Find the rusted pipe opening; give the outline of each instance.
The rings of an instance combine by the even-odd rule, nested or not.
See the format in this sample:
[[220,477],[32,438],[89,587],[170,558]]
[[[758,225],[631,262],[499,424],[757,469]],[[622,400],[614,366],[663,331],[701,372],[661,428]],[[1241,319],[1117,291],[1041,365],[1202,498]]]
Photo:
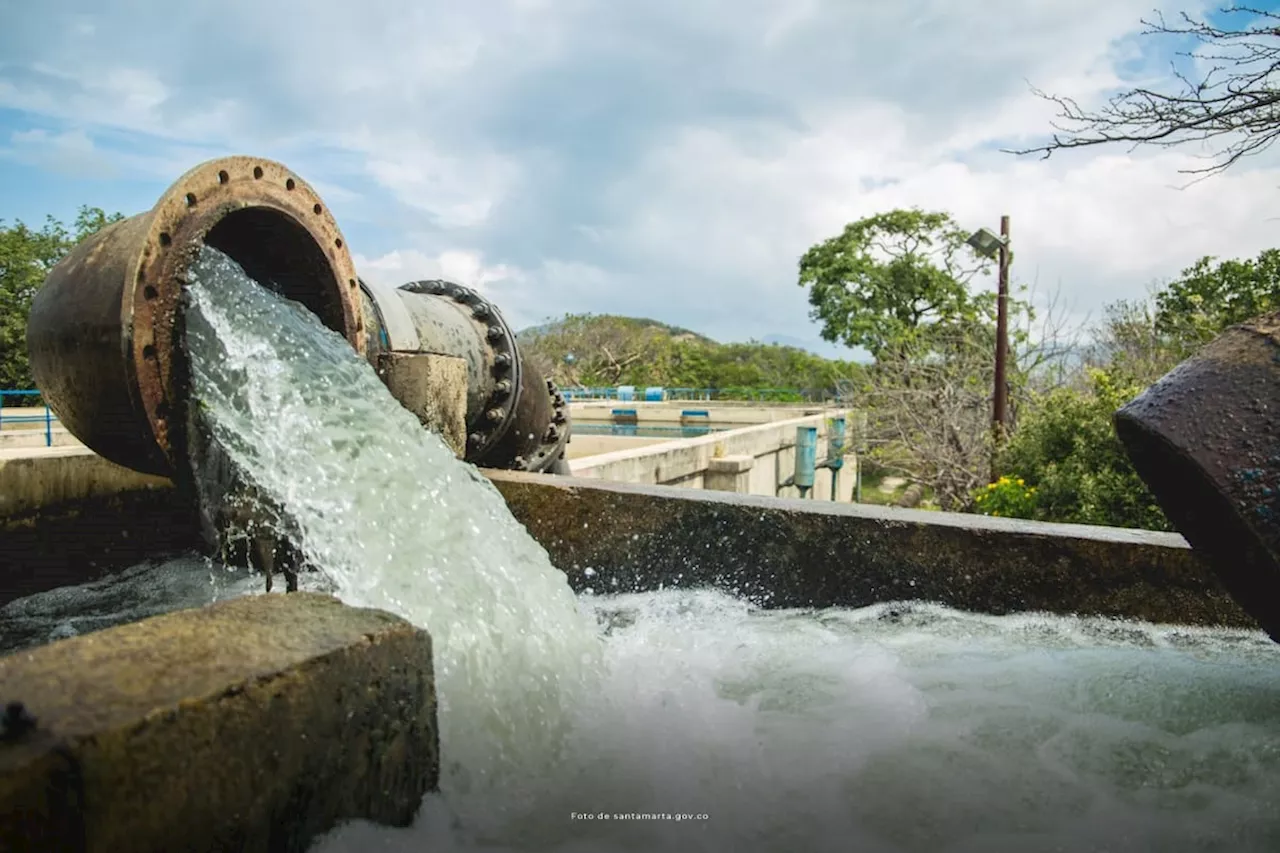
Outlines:
[[1116,431],[1139,476],[1145,481],[1170,520],[1192,546],[1210,564],[1226,589],[1272,638],[1280,641],[1280,418],[1280,312],[1230,328],[1120,409],[1114,417]]
[[1165,514],[1190,545],[1211,564],[1227,592],[1249,612],[1272,638],[1280,641],[1280,623],[1270,605],[1276,598],[1277,564],[1255,532],[1201,466],[1155,431],[1124,415],[1123,411],[1115,419],[1116,431],[1136,471],[1157,498]]
[[186,467],[184,421],[187,382],[181,310],[183,285],[203,243],[225,252],[261,283],[304,305],[363,355],[366,341],[359,285],[350,256],[335,219],[312,188],[281,164],[257,157],[229,157],[200,164],[177,180],[151,210],[110,226],[82,242],[52,270],[33,301],[28,327],[28,345],[35,377],[57,415],[74,435],[105,458],[135,470],[167,476],[179,475]]
[[253,280],[289,299],[299,302],[318,317],[328,328],[345,335],[346,323],[342,303],[334,289],[334,275],[326,254],[307,230],[287,213],[267,207],[251,207],[230,211],[208,231],[203,240],[205,244],[222,252],[238,263]]

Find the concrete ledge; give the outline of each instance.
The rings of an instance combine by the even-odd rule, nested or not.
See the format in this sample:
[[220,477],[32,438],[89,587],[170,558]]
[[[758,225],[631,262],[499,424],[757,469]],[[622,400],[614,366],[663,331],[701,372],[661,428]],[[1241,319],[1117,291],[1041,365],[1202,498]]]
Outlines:
[[748,455],[736,455],[714,458],[708,462],[708,471],[713,473],[730,474],[736,474],[748,471],[753,467],[755,460],[754,456]]
[[41,448],[38,455],[0,457],[0,518],[11,516],[60,504],[147,488],[167,488],[172,484],[166,479],[138,473],[110,462],[84,447],[80,446],[53,450]]
[[405,826],[439,778],[430,638],[425,633],[387,612],[346,607],[328,596],[298,593],[255,596],[162,616],[0,658],[0,702],[21,702],[37,720],[32,730],[0,739],[0,847],[7,851],[305,851],[313,837],[355,817]]
[[513,512],[545,548],[576,590],[619,592],[710,586],[738,593],[768,607],[857,607],[900,600],[923,600],[971,611],[998,614],[1033,611],[1140,619],[1159,623],[1256,627],[1256,623],[1228,596],[1214,575],[1176,534],[1063,524],[1047,524],[981,516],[751,496],[487,470]]
[[756,461],[754,456],[748,454],[711,458],[704,476],[703,485],[705,489],[742,493],[750,493],[751,471]]
[[[711,488],[773,496],[798,494],[794,487],[782,485],[794,468],[794,450],[797,426],[818,427],[822,456],[826,451],[826,426],[829,419],[848,412],[843,409],[831,409],[814,415],[744,427],[697,437],[668,441],[656,446],[621,450],[570,460],[571,476],[617,482]],[[713,459],[748,455],[755,460],[750,474],[740,483],[729,486],[713,474],[710,486],[706,480]],[[832,472],[824,468],[817,471],[814,492],[825,498],[831,494]],[[839,500],[850,500],[853,478],[843,480]]]

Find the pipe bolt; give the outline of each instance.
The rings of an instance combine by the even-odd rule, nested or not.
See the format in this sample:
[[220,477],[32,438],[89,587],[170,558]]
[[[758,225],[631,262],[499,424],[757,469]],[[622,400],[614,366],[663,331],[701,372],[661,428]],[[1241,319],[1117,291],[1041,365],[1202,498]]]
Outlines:
[[495,356],[494,363],[496,368],[504,371],[510,368],[512,361],[511,356],[506,353],[499,353]]
[[488,326],[487,336],[490,341],[497,341],[503,337],[503,332],[500,326],[494,325]]
[[500,408],[491,408],[485,413],[488,420],[494,423],[498,423],[505,419],[505,413]]
[[484,437],[481,433],[477,432],[471,434],[468,438],[469,442],[475,445],[479,445],[483,443]]
[[482,301],[473,306],[473,315],[479,319],[484,319],[491,315],[491,311],[490,306]]
[[509,379],[502,379],[495,384],[495,393],[500,397],[505,397],[510,394],[513,385]]

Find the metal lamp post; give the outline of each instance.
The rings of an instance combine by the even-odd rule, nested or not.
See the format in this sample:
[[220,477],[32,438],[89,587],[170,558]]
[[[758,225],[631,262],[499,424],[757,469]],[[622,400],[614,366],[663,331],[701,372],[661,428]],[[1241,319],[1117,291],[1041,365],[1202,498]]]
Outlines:
[[[997,448],[1003,439],[1006,423],[1007,391],[1006,371],[1008,350],[1007,308],[1009,284],[1010,246],[1010,216],[1001,216],[1000,236],[982,227],[965,241],[980,255],[987,258],[999,257],[997,317],[997,334],[993,404],[993,435]],[[993,464],[991,475],[993,482],[998,475]]]

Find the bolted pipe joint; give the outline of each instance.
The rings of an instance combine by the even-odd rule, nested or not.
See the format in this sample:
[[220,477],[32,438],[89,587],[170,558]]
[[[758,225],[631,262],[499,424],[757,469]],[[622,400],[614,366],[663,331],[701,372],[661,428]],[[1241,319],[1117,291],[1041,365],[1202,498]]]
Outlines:
[[[498,308],[473,289],[449,281],[427,280],[407,283],[394,290],[362,281],[366,315],[373,317],[365,352],[376,368],[387,357],[425,354],[456,359],[465,365],[464,459],[478,466],[539,472],[563,472],[563,455],[571,432],[567,401],[550,380],[537,374],[525,363],[514,333]],[[394,382],[388,384],[394,396],[404,401]]]
[[127,468],[189,482],[188,367],[183,344],[182,288],[203,243],[231,256],[254,280],[305,306],[373,364],[395,397],[429,427],[457,424],[455,450],[474,465],[535,471],[565,471],[564,452],[570,433],[567,404],[557,388],[524,365],[514,334],[498,309],[474,290],[445,281],[414,282],[394,291],[359,281],[339,227],[315,191],[285,166],[259,157],[228,157],[198,165],[173,183],[151,210],[111,225],[85,240],[52,269],[33,301],[26,335],[37,386],[68,430],[100,455]]

